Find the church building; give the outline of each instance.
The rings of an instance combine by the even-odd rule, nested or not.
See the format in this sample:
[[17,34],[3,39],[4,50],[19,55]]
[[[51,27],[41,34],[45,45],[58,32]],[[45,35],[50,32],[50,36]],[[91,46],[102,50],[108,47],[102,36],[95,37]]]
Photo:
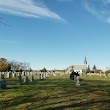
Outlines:
[[82,73],[87,71],[87,60],[85,56],[84,63],[83,65],[72,65],[65,69],[65,73],[71,73],[74,69],[75,72]]

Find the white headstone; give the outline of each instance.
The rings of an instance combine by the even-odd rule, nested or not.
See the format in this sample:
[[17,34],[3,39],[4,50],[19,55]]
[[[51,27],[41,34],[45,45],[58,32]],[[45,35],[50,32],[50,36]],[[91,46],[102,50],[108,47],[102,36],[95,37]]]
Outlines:
[[80,86],[78,85],[80,85],[80,80],[78,75],[76,78],[76,85]]

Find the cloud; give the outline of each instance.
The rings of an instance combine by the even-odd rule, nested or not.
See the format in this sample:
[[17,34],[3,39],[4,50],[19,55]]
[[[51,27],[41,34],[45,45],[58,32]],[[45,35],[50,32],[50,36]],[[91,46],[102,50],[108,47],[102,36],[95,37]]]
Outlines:
[[70,2],[74,0],[57,0],[55,1],[62,2]]
[[110,4],[110,0],[103,0],[103,2],[108,4],[109,2]]
[[110,11],[109,13],[110,7],[110,0],[91,0],[89,1],[85,0],[85,2],[83,2],[85,9],[94,16],[98,19],[105,22],[110,24]]
[[40,3],[36,0],[36,2],[35,2],[32,0],[0,0],[0,12],[8,14],[12,14],[14,15],[27,17],[42,18],[50,18],[62,21],[66,21],[64,19],[59,16],[59,15],[52,11],[47,7],[43,4]]

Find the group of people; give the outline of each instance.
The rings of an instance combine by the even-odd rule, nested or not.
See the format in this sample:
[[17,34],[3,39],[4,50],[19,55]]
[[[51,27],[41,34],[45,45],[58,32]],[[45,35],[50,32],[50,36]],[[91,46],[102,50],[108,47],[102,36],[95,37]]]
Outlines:
[[74,76],[77,75],[75,76],[80,76],[78,72],[74,72],[74,70],[73,70],[70,75],[70,79],[73,80],[74,80]]

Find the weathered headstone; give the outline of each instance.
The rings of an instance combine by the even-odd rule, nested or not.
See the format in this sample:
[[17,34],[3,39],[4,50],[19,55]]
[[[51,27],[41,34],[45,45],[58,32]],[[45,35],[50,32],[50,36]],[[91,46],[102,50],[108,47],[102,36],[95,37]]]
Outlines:
[[28,76],[24,76],[24,82],[27,83],[28,83]]
[[43,73],[41,71],[39,74],[39,79],[43,79]]
[[41,72],[41,79],[43,79],[43,72]]
[[47,79],[48,76],[48,73],[46,71],[45,75]]
[[34,80],[34,76],[32,74],[30,77],[30,82],[33,82]]
[[45,72],[43,72],[43,79],[47,78],[46,77]]
[[18,76],[21,76],[23,74],[20,72],[18,72]]
[[77,77],[78,76],[74,75],[74,80],[75,84],[77,81]]
[[72,81],[73,79],[76,85],[80,85],[80,81],[79,76],[80,76],[78,72],[71,71],[73,72],[70,74],[70,78]]
[[6,89],[6,81],[2,79],[0,79],[0,89]]
[[11,78],[12,77],[12,73],[11,72],[7,72],[7,78]]
[[18,77],[18,84],[21,85],[22,83],[22,76],[20,74]]
[[0,79],[4,79],[4,74],[1,73],[0,75]]
[[24,70],[23,72],[22,70],[22,76],[25,76],[26,75]]
[[12,75],[13,73],[13,78],[15,78],[16,77],[16,73],[13,72]]
[[80,80],[78,75],[76,78],[76,85],[80,86]]

